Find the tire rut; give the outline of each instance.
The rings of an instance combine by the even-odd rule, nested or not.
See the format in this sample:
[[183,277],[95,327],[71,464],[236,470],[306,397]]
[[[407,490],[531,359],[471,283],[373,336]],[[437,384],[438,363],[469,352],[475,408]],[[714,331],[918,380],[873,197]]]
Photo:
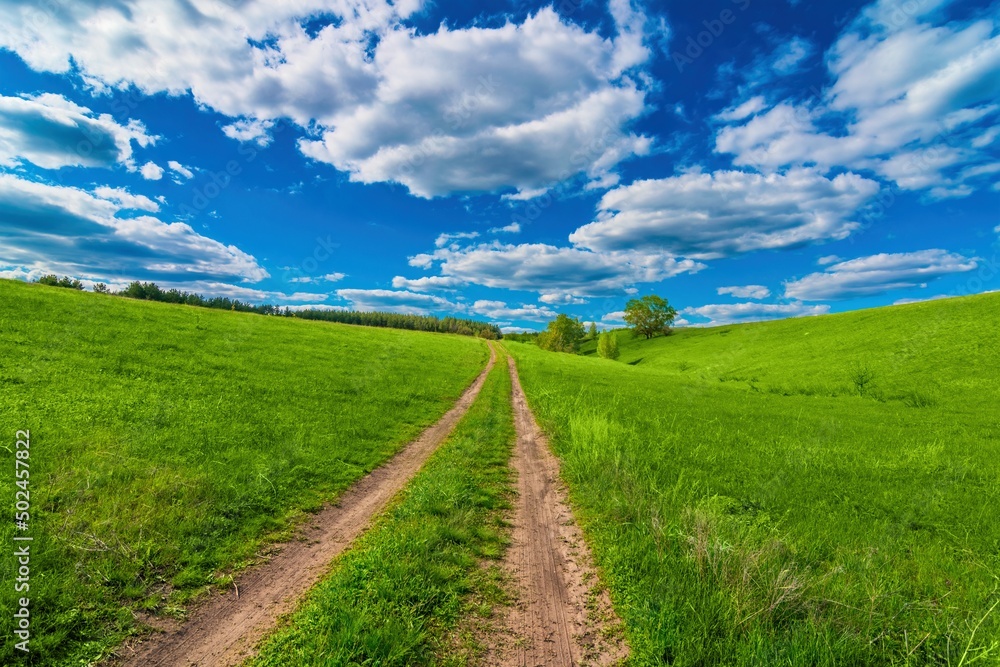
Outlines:
[[161,632],[121,647],[109,665],[129,667],[228,667],[240,664],[253,655],[258,644],[275,626],[282,616],[294,610],[301,597],[326,574],[332,561],[369,527],[372,520],[409,481],[450,433],[475,400],[496,360],[496,351],[490,343],[490,357],[486,367],[446,414],[390,460],[361,479],[340,496],[334,505],[327,505],[299,530],[299,539],[285,543],[269,561],[249,569],[239,576],[233,591],[222,594],[216,593],[192,610],[186,622],[169,626]]
[[568,505],[566,491],[559,478],[559,465],[528,406],[513,359],[508,357],[517,441],[511,464],[517,474],[518,495],[514,509],[512,542],[503,565],[514,581],[516,598],[513,606],[500,614],[499,629],[484,640],[488,651],[483,664],[518,667],[616,664],[628,656],[628,649],[621,637],[620,626],[606,592],[596,589],[598,582],[590,553]]

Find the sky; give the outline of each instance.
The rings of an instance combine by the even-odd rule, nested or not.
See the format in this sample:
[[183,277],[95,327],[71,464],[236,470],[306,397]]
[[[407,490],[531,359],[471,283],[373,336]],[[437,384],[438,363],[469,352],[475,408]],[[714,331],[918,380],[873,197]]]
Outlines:
[[44,0],[34,3],[0,0],[0,277],[29,280],[51,272],[120,288],[135,280],[258,303],[470,317],[498,323],[506,331],[537,330],[561,311],[605,327],[619,326],[626,301],[654,292],[679,310],[678,324],[695,326],[812,315],[1000,289],[1000,2],[745,0],[674,1],[594,0],[452,2],[423,0]]

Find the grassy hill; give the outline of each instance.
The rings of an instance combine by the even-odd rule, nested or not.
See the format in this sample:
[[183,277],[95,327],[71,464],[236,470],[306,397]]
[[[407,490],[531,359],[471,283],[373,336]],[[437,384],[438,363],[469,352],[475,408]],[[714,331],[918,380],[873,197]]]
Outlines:
[[813,318],[680,331],[648,342],[621,334],[622,358],[617,362],[541,351],[530,345],[510,343],[532,406],[552,434],[574,499],[625,624],[636,664],[711,665],[946,665],[995,664],[1000,660],[1000,347],[1000,295],[993,294]]
[[[145,302],[0,279],[0,429],[8,473],[0,476],[0,493],[12,516],[14,509],[14,442],[17,429],[30,429],[32,664],[78,665],[96,657],[136,627],[136,612],[181,614],[184,601],[210,583],[226,585],[230,573],[253,559],[266,542],[287,534],[296,519],[338,493],[388,457],[447,410],[485,364],[487,347],[474,338],[351,326]],[[0,558],[0,610],[8,638],[12,633],[14,559],[8,547]],[[16,664],[11,641],[3,641],[0,664]],[[0,523],[0,540],[10,546],[14,528],[9,521]]]

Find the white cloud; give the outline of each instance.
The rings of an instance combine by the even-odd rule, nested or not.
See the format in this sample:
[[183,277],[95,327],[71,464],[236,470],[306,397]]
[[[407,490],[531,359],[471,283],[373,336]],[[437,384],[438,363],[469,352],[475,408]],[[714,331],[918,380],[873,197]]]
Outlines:
[[337,296],[350,302],[352,310],[363,311],[383,311],[407,314],[424,315],[437,311],[448,311],[453,312],[463,310],[463,306],[449,301],[441,297],[407,291],[399,291],[380,289],[340,289],[336,291]]
[[525,304],[519,307],[509,307],[505,302],[492,300],[478,300],[471,306],[470,311],[493,319],[547,321],[555,318],[558,314],[551,309],[531,304]]
[[602,316],[601,320],[604,322],[619,323],[624,323],[624,319],[625,311],[615,311],[614,312],[608,313]]
[[716,292],[720,295],[730,295],[737,298],[741,298],[762,299],[770,296],[770,291],[766,286],[758,285],[747,285],[745,286],[737,286],[719,287]]
[[982,148],[992,142],[1000,115],[1000,78],[995,74],[1000,68],[1000,39],[993,19],[956,21],[937,26],[925,21],[927,2],[911,13],[898,3],[876,3],[845,31],[826,54],[826,63],[834,81],[821,96],[803,104],[785,101],[743,123],[722,128],[716,136],[716,151],[735,155],[734,163],[772,170],[799,164],[815,164],[822,168],[870,169],[904,189],[928,191],[933,198],[964,196],[975,190],[975,180],[983,175],[973,169],[991,158]]
[[151,161],[149,161],[140,167],[139,171],[143,178],[147,180],[160,180],[164,173],[164,169],[158,165]]
[[438,236],[435,241],[435,246],[439,248],[446,246],[457,240],[472,239],[479,237],[479,232],[458,232],[456,233],[443,233]]
[[204,280],[257,282],[270,276],[254,257],[231,245],[226,245],[197,233],[187,224],[180,222],[168,223],[150,215],[132,215],[135,211],[156,212],[158,205],[146,197],[118,188],[100,187],[91,192],[83,189],[49,184],[0,173],[0,237],[5,238],[0,250],[0,264],[30,270],[44,266],[48,272],[69,275],[82,279],[109,282],[134,278],[178,283]]
[[228,137],[244,143],[254,143],[260,147],[266,147],[271,143],[272,137],[270,132],[274,124],[272,120],[240,119],[222,127],[223,133]]
[[703,268],[703,264],[690,260],[680,260],[658,253],[618,252],[598,253],[572,248],[562,248],[545,244],[527,244],[513,245],[494,242],[463,248],[439,248],[432,253],[414,256],[410,260],[411,265],[426,268],[438,263],[441,275],[484,286],[536,292],[548,295],[569,295],[577,297],[617,294],[634,283],[657,282],[682,273],[693,273]]
[[182,181],[179,179],[188,180],[193,178],[194,174],[191,169],[176,161],[170,160],[167,164],[169,169],[176,175],[175,181],[180,182]]
[[844,239],[860,225],[851,219],[856,210],[878,191],[878,183],[851,173],[841,174],[831,179],[809,169],[793,169],[784,174],[760,174],[738,171],[692,172],[664,179],[638,181],[606,193],[600,202],[598,219],[572,233],[569,238],[576,246],[602,251],[633,249],[656,251],[699,259],[711,259],[764,249],[786,248],[808,243]]
[[400,276],[395,276],[392,281],[392,287],[399,289],[411,290],[420,292],[438,290],[453,290],[466,285],[465,281],[457,278],[437,276],[430,276],[414,279],[410,279]]
[[109,201],[116,205],[119,209],[138,210],[150,212],[159,212],[159,204],[143,195],[136,195],[122,188],[114,188],[106,186],[99,186],[93,190],[94,196],[100,199]]
[[817,264],[823,266],[835,263],[841,261],[840,257],[836,255],[827,255],[821,257],[817,259]]
[[500,333],[507,334],[533,333],[537,333],[536,329],[514,326],[503,326]]
[[732,304],[711,304],[698,307],[690,307],[682,309],[680,313],[689,316],[693,316],[706,319],[706,322],[693,323],[688,320],[684,321],[686,325],[697,326],[707,326],[746,322],[750,322],[797,317],[821,315],[828,313],[830,309],[830,305],[806,305],[798,302],[787,304],[768,304],[752,302]]
[[951,298],[951,295],[935,295],[935,296],[919,298],[905,298],[899,299],[893,302],[893,305],[903,305],[915,303],[920,303],[944,299]]
[[647,56],[635,49],[635,32],[621,23],[642,15],[624,9],[628,2],[612,2],[620,39],[611,41],[560,20],[555,10],[546,7],[520,24],[509,23],[497,28],[439,29],[435,34],[419,35],[402,31],[388,32],[377,46],[372,64],[377,76],[368,83],[373,89],[368,98],[333,115],[320,141],[300,141],[301,150],[309,157],[330,163],[360,182],[401,182],[416,196],[431,197],[462,191],[493,191],[511,187],[530,197],[580,172],[593,181],[617,180],[612,169],[629,156],[649,152],[650,139],[627,132],[625,126],[645,111],[645,93],[622,72]]
[[757,113],[767,107],[763,96],[755,96],[734,107],[730,107],[716,115],[716,118],[723,121],[735,121],[742,120]]
[[336,272],[316,277],[310,276],[297,276],[288,279],[288,282],[295,283],[316,284],[322,282],[337,282],[346,277],[346,274],[340,272]]
[[498,227],[490,228],[490,233],[518,233],[522,232],[520,223],[515,221],[507,225],[502,227]]
[[120,0],[97,8],[87,3],[63,4],[56,10],[38,9],[13,0],[0,0],[0,46],[19,54],[34,70],[63,73],[76,70],[87,83],[102,91],[133,85],[144,93],[192,94],[197,102],[234,120],[222,128],[229,137],[266,146],[276,119],[287,118],[317,136],[299,143],[304,155],[332,164],[358,182],[399,182],[417,196],[430,197],[462,191],[540,191],[580,173],[593,182],[614,183],[616,166],[624,159],[649,151],[650,139],[631,132],[627,126],[645,112],[645,77],[632,71],[651,57],[644,43],[646,17],[627,0],[611,0],[608,6],[613,34],[611,38],[560,19],[554,8],[545,7],[518,24],[454,29],[443,23],[434,33],[419,32],[405,21],[424,5],[418,0],[390,4],[387,0],[292,0],[280,3],[257,0],[191,3],[159,0]]
[[141,123],[133,120],[123,125],[108,114],[96,114],[88,108],[76,104],[57,94],[44,94],[36,96],[8,97],[0,96],[0,166],[10,166],[26,161],[47,169],[56,169],[69,166],[104,167],[132,163],[132,141],[141,147],[152,145],[159,138],[149,134]]
[[552,294],[541,294],[538,300],[543,303],[551,305],[578,305],[587,303],[586,299],[574,296],[570,294],[562,293],[554,293]]
[[831,265],[823,272],[810,274],[800,279],[785,283],[785,297],[811,301],[831,299],[843,299],[881,294],[892,290],[923,287],[935,279],[946,275],[974,270],[978,265],[978,260],[939,249],[903,253],[883,253],[841,262]]

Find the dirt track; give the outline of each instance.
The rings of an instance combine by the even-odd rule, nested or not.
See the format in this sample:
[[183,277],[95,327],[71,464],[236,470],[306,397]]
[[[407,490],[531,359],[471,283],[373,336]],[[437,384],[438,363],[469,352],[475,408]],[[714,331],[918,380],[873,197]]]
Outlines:
[[485,664],[518,667],[577,665],[584,664],[611,665],[626,657],[629,651],[618,634],[605,632],[617,622],[606,593],[597,594],[587,607],[592,587],[597,583],[590,555],[579,529],[575,523],[559,478],[559,466],[529,408],[512,358],[508,358],[513,390],[513,403],[517,442],[512,464],[518,475],[518,498],[514,509],[512,542],[504,565],[515,581],[516,604],[500,618],[500,632],[484,639],[488,649]]
[[267,563],[250,569],[237,579],[238,593],[216,594],[193,610],[188,621],[138,643],[123,647],[115,664],[131,667],[217,667],[237,665],[251,655],[259,641],[272,629],[280,616],[292,610],[298,601],[326,572],[332,559],[340,553],[367,528],[371,520],[416,473],[437,447],[442,443],[474,401],[496,359],[493,345],[487,367],[445,415],[387,463],[360,480],[340,497],[337,504],[323,509],[301,530],[301,539],[289,542]]

